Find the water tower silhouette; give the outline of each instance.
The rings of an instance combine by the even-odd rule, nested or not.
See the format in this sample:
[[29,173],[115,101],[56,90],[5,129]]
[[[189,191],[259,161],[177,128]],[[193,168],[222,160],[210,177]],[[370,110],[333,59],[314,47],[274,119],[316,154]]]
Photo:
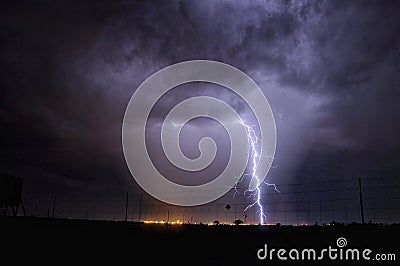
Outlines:
[[18,177],[0,173],[0,199],[1,215],[7,215],[8,209],[11,208],[13,216],[17,216],[19,207],[21,205],[24,216],[26,216],[26,212],[22,200],[21,195],[22,193],[23,179]]

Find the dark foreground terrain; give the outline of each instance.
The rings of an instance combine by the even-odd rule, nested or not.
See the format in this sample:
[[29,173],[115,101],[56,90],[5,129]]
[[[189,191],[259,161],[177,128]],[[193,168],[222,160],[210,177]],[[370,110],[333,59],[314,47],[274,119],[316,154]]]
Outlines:
[[[340,237],[344,237],[347,241],[347,245],[342,250],[357,248],[361,252],[367,248],[372,250],[370,262],[360,259],[357,264],[368,265],[374,264],[383,265],[399,264],[400,258],[399,242],[400,238],[400,225],[361,225],[295,226],[239,226],[173,225],[159,225],[124,222],[92,221],[25,217],[0,217],[0,237],[2,258],[9,258],[13,261],[24,262],[34,265],[44,263],[58,264],[89,265],[103,264],[108,265],[124,264],[131,265],[266,265],[287,264],[296,265],[300,263],[313,264],[312,260],[299,261],[290,259],[283,261],[278,259],[275,251],[272,261],[268,257],[264,260],[259,260],[256,252],[267,244],[269,250],[273,248],[277,250],[283,248],[288,252],[292,249],[300,250],[307,248],[316,249],[318,256],[323,248],[338,248],[336,241]],[[353,260],[330,260],[327,253],[323,260],[316,261],[318,265],[329,264],[355,264]],[[376,261],[374,257],[376,253],[395,254],[396,261]]]

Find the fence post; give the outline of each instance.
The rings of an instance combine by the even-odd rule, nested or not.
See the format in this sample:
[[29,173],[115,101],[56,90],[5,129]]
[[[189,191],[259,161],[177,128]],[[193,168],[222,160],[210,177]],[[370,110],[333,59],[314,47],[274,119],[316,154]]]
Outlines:
[[364,224],[365,223],[364,216],[363,199],[362,196],[361,184],[361,180],[359,177],[359,189],[360,205],[361,214],[362,224]]
[[126,198],[125,213],[125,221],[127,221],[128,211],[128,191],[126,194]]

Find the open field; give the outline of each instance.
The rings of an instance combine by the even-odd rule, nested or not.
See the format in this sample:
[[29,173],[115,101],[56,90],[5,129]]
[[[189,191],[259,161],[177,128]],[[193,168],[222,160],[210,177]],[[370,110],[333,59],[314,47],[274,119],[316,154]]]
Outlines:
[[[372,250],[371,254],[382,253],[400,256],[398,242],[400,235],[400,225],[362,225],[300,226],[230,226],[220,225],[216,226],[196,225],[162,225],[121,222],[57,219],[26,217],[0,217],[0,224],[4,254],[15,254],[19,260],[26,259],[30,262],[39,262],[43,261],[76,263],[85,261],[93,263],[109,261],[115,263],[120,260],[136,265],[141,261],[140,265],[179,264],[192,265],[196,262],[205,265],[228,265],[236,264],[251,265],[270,265],[282,262],[275,256],[272,261],[268,259],[262,260],[257,259],[257,251],[267,243],[269,249],[297,249],[312,248],[318,251],[328,247],[337,248],[336,240],[341,236],[347,239],[347,248],[356,248],[362,251],[367,248]],[[296,265],[299,261],[287,260],[287,262]],[[333,262],[328,258],[324,258],[323,263]],[[345,263],[346,261],[335,260],[334,263]],[[394,262],[386,261],[382,265],[388,265]],[[396,241],[391,244],[389,240]]]

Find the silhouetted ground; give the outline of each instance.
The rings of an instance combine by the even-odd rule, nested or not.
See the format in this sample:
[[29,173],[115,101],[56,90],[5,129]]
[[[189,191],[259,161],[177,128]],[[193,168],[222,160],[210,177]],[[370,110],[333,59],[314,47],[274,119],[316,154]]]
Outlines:
[[[257,251],[268,243],[268,249],[274,248],[278,249],[283,248],[288,251],[293,248],[300,250],[304,248],[312,248],[319,251],[330,246],[337,249],[336,240],[340,237],[347,238],[347,248],[357,248],[361,251],[366,248],[372,249],[373,253],[392,253],[396,255],[396,261],[400,261],[400,254],[398,241],[400,236],[400,225],[365,225],[297,226],[228,226],[220,225],[216,226],[196,225],[162,225],[120,222],[76,220],[24,217],[0,217],[0,237],[2,258],[7,257],[21,262],[38,263],[45,262],[57,265],[61,263],[86,264],[94,265],[99,263],[116,265],[122,263],[130,265],[271,265],[283,263],[275,257],[272,261],[268,259],[262,260],[257,259]],[[355,261],[344,261],[324,259],[317,264],[344,264]],[[286,264],[297,265],[302,261],[287,260]],[[382,261],[377,265],[390,265],[396,262]],[[364,266],[366,261],[360,261]],[[313,261],[305,261],[309,264]]]

